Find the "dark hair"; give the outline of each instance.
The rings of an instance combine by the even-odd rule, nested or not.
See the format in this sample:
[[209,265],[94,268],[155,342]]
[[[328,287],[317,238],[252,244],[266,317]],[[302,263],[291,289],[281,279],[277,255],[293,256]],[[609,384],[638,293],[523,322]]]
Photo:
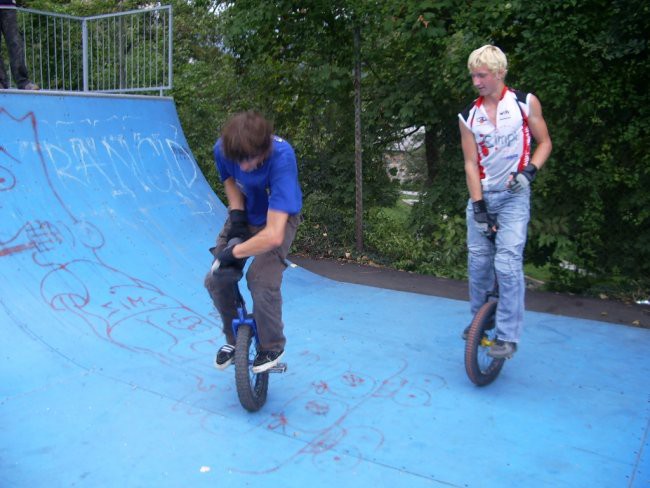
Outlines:
[[251,158],[267,154],[271,148],[273,128],[272,123],[265,118],[261,113],[252,110],[239,113],[231,117],[223,127],[221,136],[223,151],[226,158],[238,162]]

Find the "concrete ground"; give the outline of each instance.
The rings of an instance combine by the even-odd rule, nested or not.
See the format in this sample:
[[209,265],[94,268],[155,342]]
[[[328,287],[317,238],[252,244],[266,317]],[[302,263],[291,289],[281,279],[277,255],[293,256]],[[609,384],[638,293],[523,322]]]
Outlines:
[[[338,281],[358,284],[468,301],[467,281],[440,278],[386,268],[333,259],[312,258],[301,255],[292,255],[290,259],[306,269],[325,277]],[[600,299],[569,294],[528,290],[526,296],[526,309],[533,311],[646,328],[650,328],[650,305],[643,305],[608,299]]]

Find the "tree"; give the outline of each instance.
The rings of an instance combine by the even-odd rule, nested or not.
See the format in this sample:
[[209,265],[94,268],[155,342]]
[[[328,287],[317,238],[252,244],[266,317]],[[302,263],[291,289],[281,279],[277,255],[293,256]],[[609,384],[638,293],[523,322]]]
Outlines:
[[535,183],[534,209],[529,254],[539,263],[548,262],[552,265],[555,285],[581,290],[602,278],[617,277],[645,284],[650,273],[650,193],[646,190],[650,184],[648,94],[645,84],[649,66],[647,37],[650,7],[642,1],[554,1],[533,3],[514,2],[495,4],[487,3],[478,8],[459,12],[455,26],[464,37],[497,44],[507,52],[510,62],[509,83],[523,90],[534,90],[542,102],[554,145],[553,155]]
[[[265,111],[272,115],[279,133],[287,134],[294,144],[298,153],[304,190],[307,195],[316,191],[339,198],[344,208],[354,208],[354,157],[353,50],[354,2],[309,1],[299,5],[289,1],[260,2],[248,0],[224,4],[220,19],[220,28],[224,35],[224,48],[233,56],[236,69],[243,75],[241,81],[249,87],[253,99],[244,101]],[[369,143],[364,145],[364,165],[368,170],[364,175],[367,202],[388,201],[396,197],[386,177],[381,178],[383,164],[380,150]]]

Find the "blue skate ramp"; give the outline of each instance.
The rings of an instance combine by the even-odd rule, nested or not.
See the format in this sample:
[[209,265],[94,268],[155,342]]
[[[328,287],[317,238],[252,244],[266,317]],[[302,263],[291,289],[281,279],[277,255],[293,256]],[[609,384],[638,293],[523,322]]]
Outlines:
[[292,265],[285,274],[284,289],[288,372],[271,376],[268,402],[256,415],[244,411],[237,398],[232,369],[222,373],[211,367],[215,352],[221,344],[221,323],[201,283],[211,263],[210,248],[227,212],[204,179],[188,147],[171,98],[70,95],[5,91],[0,93],[0,475],[0,487],[361,487],[650,487],[650,330],[532,312],[528,312],[522,346],[494,384],[478,389],[466,378],[460,332],[469,319],[467,302],[331,281]]

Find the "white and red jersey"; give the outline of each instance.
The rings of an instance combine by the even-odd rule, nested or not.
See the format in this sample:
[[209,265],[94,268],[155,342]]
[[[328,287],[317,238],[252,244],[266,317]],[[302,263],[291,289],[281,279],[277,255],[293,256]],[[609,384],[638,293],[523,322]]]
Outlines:
[[524,168],[530,160],[531,144],[531,136],[528,122],[530,95],[504,87],[497,107],[496,118],[496,126],[492,123],[483,106],[483,97],[479,97],[459,115],[460,120],[471,130],[474,135],[478,153],[478,163],[483,191],[502,191],[506,189],[510,173]]

